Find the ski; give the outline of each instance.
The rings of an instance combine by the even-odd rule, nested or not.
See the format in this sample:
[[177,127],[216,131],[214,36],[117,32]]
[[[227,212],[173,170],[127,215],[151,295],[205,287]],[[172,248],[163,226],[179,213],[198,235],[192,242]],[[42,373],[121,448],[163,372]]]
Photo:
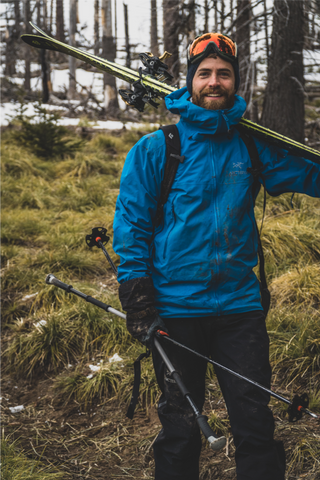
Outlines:
[[[142,113],[147,102],[157,109],[158,103],[155,101],[163,98],[177,89],[175,86],[168,85],[165,81],[170,81],[172,77],[167,70],[167,66],[163,61],[168,56],[167,52],[161,57],[156,57],[149,53],[141,53],[139,56],[145,68],[139,68],[139,72],[84,51],[78,48],[70,46],[51,37],[30,21],[31,26],[41,35],[25,34],[21,36],[22,40],[29,45],[41,49],[45,49],[65,53],[93,66],[102,71],[110,74],[129,83],[133,86],[134,90],[120,89],[119,93],[123,99],[129,106],[137,108]],[[320,152],[314,149],[257,124],[246,119],[242,118],[238,124],[244,131],[252,133],[256,137],[263,139],[278,147],[286,150],[293,155],[301,156],[314,162],[320,164]]]

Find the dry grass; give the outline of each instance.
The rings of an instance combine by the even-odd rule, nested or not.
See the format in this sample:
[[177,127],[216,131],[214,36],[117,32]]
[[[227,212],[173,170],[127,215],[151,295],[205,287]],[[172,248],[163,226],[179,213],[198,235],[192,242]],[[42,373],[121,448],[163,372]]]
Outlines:
[[[111,236],[108,251],[114,261],[119,261],[112,251],[112,223],[122,168],[126,153],[144,132],[125,132],[120,136],[98,134],[71,158],[42,161],[4,135],[2,146],[2,274],[3,360],[8,372],[15,379],[40,379],[49,374],[53,379],[55,401],[68,408],[89,412],[101,405],[129,405],[133,377],[132,364],[143,348],[129,336],[124,321],[88,304],[71,294],[43,283],[47,274],[52,273],[66,283],[119,309],[116,280],[100,251],[96,249],[89,250],[85,243],[85,237],[96,226],[106,226]],[[290,193],[277,198],[269,197],[262,237],[273,301],[267,324],[271,341],[271,358],[276,381],[289,389],[306,390],[310,396],[310,408],[319,411],[320,331],[319,322],[320,286],[320,200],[300,195],[295,196],[292,207]],[[98,438],[86,436],[77,430],[72,438],[58,440],[48,431],[42,440],[67,451],[72,441],[79,442],[83,456],[79,462],[84,465],[90,446],[95,448],[94,458],[102,462],[105,454],[109,459],[121,457],[122,451],[134,445],[135,455],[141,455],[148,463],[152,443],[159,428],[143,434],[118,423],[117,428]],[[311,433],[303,432],[299,443],[292,447],[288,478],[307,472],[316,472],[317,442]],[[209,422],[219,433],[230,433],[227,415],[221,413],[219,391],[213,370],[209,368],[207,395]],[[150,358],[143,362],[139,409],[149,412],[160,396]],[[256,215],[259,220],[262,215],[262,194],[257,198]],[[112,364],[107,360],[117,352],[124,361]],[[97,364],[98,359],[101,367],[88,378],[91,363]],[[126,476],[135,475],[134,471],[126,470]],[[275,411],[282,413],[281,407],[275,405]],[[144,472],[152,478],[147,466]],[[37,414],[28,410],[30,418]],[[91,467],[86,466],[88,475]]]

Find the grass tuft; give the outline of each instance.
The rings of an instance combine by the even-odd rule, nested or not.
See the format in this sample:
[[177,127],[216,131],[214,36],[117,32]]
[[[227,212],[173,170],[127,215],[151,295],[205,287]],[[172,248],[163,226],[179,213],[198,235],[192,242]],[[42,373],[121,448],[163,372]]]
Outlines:
[[41,456],[37,460],[30,457],[30,452],[27,452],[19,450],[14,442],[12,443],[8,438],[3,438],[1,441],[1,468],[2,480],[61,480],[66,478],[66,474],[57,470],[56,468],[51,465],[45,465],[41,460]]

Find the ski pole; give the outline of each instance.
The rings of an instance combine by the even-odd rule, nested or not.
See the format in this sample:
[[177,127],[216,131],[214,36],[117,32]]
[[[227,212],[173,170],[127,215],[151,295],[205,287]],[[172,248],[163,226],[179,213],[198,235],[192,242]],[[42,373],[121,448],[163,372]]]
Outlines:
[[[190,405],[195,415],[196,420],[200,429],[209,443],[211,449],[215,451],[219,450],[224,447],[226,443],[226,439],[224,436],[218,437],[212,430],[207,421],[207,417],[200,412],[192,399],[179,374],[174,368],[159,342],[155,337],[154,342],[155,346],[167,367],[172,377],[176,382],[181,392]],[[62,289],[69,293],[72,293],[80,297],[86,301],[108,312],[115,314],[121,318],[126,319],[126,315],[121,312],[102,302],[73,288],[72,285],[68,285],[61,281],[52,274],[48,274],[45,281],[50,285],[50,284]]]
[[219,450],[224,447],[226,443],[226,439],[224,436],[218,437],[213,431],[209,425],[207,421],[207,417],[201,413],[192,399],[189,392],[182,381],[180,376],[173,366],[165,352],[156,337],[154,340],[154,344],[160,354],[170,373],[172,378],[174,379],[184,397],[186,398],[192,409],[194,413],[197,422],[200,429],[209,443],[211,449],[215,451]]
[[126,316],[125,314],[98,300],[91,296],[84,294],[84,293],[73,288],[73,286],[66,284],[58,279],[52,274],[48,274],[45,280],[47,284],[50,284],[62,289],[69,293],[72,293],[80,297],[86,301],[106,311],[114,314],[126,320]]
[[[258,383],[222,365],[178,342],[172,339],[164,332],[158,331],[157,334],[159,338],[164,338],[177,346],[182,348],[212,364],[222,369],[239,378],[248,382],[265,391],[275,398],[289,405],[288,410],[290,422],[294,422],[302,418],[302,412],[307,414],[314,418],[318,418],[317,415],[307,409],[309,401],[307,394],[295,395],[292,402],[286,398],[278,394]],[[92,229],[92,237],[94,236],[96,230],[100,231],[103,230],[106,234],[106,230],[99,226],[98,229]],[[106,257],[112,267],[116,268],[108,254]],[[88,237],[90,237],[90,241],[92,242],[91,237],[87,235],[87,244],[90,246],[88,242]],[[108,236],[106,242],[110,239]]]
[[[319,418],[316,414],[307,409],[308,403],[308,398],[306,394],[300,395],[295,395],[292,402],[284,397],[256,382],[201,354],[178,342],[169,337],[165,332],[157,331],[157,336],[178,346],[201,358],[207,362],[226,371],[235,376],[252,384],[268,393],[279,400],[289,405],[288,411],[289,413],[289,421],[297,421],[302,417],[302,413],[305,413],[314,418]],[[75,289],[70,285],[66,284],[58,279],[52,274],[48,274],[46,278],[46,283],[53,285],[66,291],[74,294],[80,297],[86,301],[106,311],[116,315],[126,320],[126,315],[111,306],[100,301]],[[155,345],[170,372],[172,371],[172,364],[166,362],[168,358],[156,338],[155,339]],[[164,353],[165,357],[161,354]]]
[[278,394],[258,383],[245,376],[242,375],[215,361],[184,345],[176,341],[171,338],[164,332],[158,330],[157,335],[160,338],[162,338],[174,345],[179,347],[195,355],[209,363],[253,385],[263,390],[279,400],[289,405],[289,420],[292,421],[299,420],[302,416],[302,412],[307,414],[314,418],[318,418],[318,416],[306,408],[308,405],[308,396],[304,394],[300,396],[296,394],[292,402],[283,396]]
[[98,246],[96,247],[101,248],[114,273],[116,276],[117,274],[117,268],[113,262],[107,251],[104,246],[105,245],[107,244],[110,238],[107,234],[107,230],[105,228],[101,227],[96,227],[92,229],[92,234],[86,236],[86,242],[89,247]]

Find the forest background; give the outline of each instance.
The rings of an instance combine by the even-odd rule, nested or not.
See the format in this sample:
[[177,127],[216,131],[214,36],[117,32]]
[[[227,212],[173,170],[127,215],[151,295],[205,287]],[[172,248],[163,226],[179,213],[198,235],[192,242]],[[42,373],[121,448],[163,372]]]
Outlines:
[[[103,478],[153,478],[152,444],[160,429],[155,406],[159,396],[150,359],[144,362],[139,407],[133,422],[125,418],[133,379],[132,362],[144,350],[128,335],[123,321],[45,283],[45,276],[50,272],[76,288],[118,308],[117,281],[99,251],[89,250],[84,238],[96,226],[106,227],[112,237],[112,221],[125,154],[141,136],[162,124],[177,122],[177,117],[166,113],[162,104],[157,111],[148,106],[143,114],[131,110],[118,98],[117,89],[124,85],[82,63],[56,53],[40,52],[23,44],[19,35],[30,31],[29,19],[58,39],[137,69],[139,51],[171,52],[170,69],[177,84],[184,86],[186,71],[186,46],[194,36],[208,30],[218,30],[233,36],[238,42],[242,83],[240,94],[248,101],[248,118],[318,149],[320,145],[320,1],[262,0],[145,1],[142,16],[141,3],[131,0],[126,6],[113,0],[76,1],[50,0],[1,1],[1,31],[2,53],[1,89],[3,112],[11,105],[11,115],[2,131],[2,270],[2,385],[1,404],[3,420],[2,473],[4,479]],[[320,199],[287,194],[277,198],[268,197],[262,237],[268,280],[272,293],[272,307],[267,319],[273,375],[273,388],[284,395],[308,392],[311,410],[320,413],[320,323]],[[288,464],[287,479],[320,479],[319,421],[305,417],[298,424],[289,424],[282,404],[272,400],[271,404],[276,421],[276,436],[285,442]],[[226,411],[213,370],[208,370],[205,411],[211,425],[228,437],[227,448],[215,456],[204,446],[201,461],[201,479],[235,479],[234,448]],[[262,217],[263,196],[259,196],[256,207],[258,224]],[[127,29],[119,24],[121,11],[128,14]],[[102,128],[106,120],[116,121],[108,132]],[[109,246],[109,252],[116,264],[118,260]],[[134,122],[138,128],[129,130]]]

